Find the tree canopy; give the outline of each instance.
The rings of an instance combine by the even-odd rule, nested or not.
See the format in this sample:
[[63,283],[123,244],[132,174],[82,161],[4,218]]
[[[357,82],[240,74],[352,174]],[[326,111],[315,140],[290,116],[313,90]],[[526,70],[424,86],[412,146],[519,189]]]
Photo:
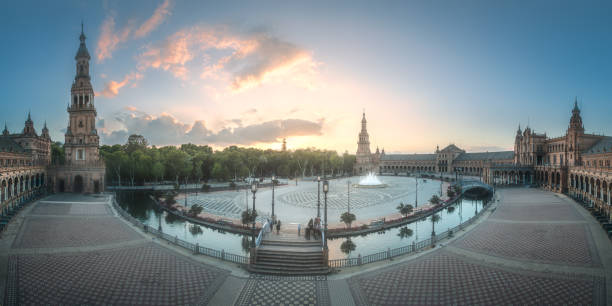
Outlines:
[[[235,181],[250,177],[269,177],[273,175],[288,178],[322,175],[324,173],[329,176],[352,174],[355,156],[347,153],[340,155],[335,151],[320,150],[312,148],[289,151],[266,150],[233,146],[218,150],[206,145],[184,144],[180,146],[168,146],[162,147],[150,146],[145,138],[140,135],[131,135],[126,144],[109,146],[105,145],[100,148],[100,154],[106,163],[108,180],[111,185],[123,184],[140,185],[149,182],[170,181],[181,184],[185,182],[207,182],[212,179],[220,181]],[[56,160],[60,159],[62,147],[57,145],[54,149]]]

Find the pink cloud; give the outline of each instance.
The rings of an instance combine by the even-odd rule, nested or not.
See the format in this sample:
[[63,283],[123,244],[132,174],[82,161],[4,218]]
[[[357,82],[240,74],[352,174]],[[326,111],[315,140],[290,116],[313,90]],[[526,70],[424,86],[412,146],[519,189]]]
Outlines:
[[106,83],[104,89],[100,92],[95,94],[108,98],[113,98],[118,95],[120,89],[125,86],[132,81],[142,79],[143,75],[139,73],[132,72],[124,77],[124,79],[120,82],[112,80]]
[[170,13],[170,0],[165,0],[161,5],[157,7],[152,16],[144,22],[135,31],[132,23],[115,32],[115,19],[112,14],[107,17],[102,24],[100,37],[97,43],[96,55],[98,62],[99,62],[112,57],[112,53],[116,50],[119,45],[127,41],[131,38],[142,38],[158,27]]
[[193,60],[201,60],[203,64],[197,63],[190,64],[190,68],[201,67],[200,78],[225,81],[231,91],[239,91],[262,84],[274,76],[304,84],[311,82],[317,65],[310,52],[294,44],[275,37],[267,33],[260,33],[244,35],[235,34],[225,28],[211,28],[195,27],[179,31],[170,36],[163,42],[149,46],[139,57],[139,70],[143,71],[149,68],[161,69],[171,72],[176,78],[187,79],[189,70],[186,66]]
[[107,58],[112,58],[112,53],[117,47],[121,43],[127,41],[131,32],[131,27],[124,27],[120,32],[115,32],[115,21],[114,17],[109,15],[102,24],[101,33],[100,37],[97,43],[97,48],[96,52],[98,61],[99,62]]
[[152,31],[158,27],[170,13],[169,7],[170,5],[170,0],[165,0],[154,12],[152,16],[143,23],[134,33],[134,38],[141,38],[145,36]]

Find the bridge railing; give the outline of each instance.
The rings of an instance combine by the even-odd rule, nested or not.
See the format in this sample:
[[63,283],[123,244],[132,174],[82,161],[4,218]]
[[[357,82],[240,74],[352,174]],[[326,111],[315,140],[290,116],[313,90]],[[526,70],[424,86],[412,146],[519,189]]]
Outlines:
[[269,232],[270,232],[270,223],[267,219],[266,221],[262,227],[262,229],[260,230],[255,242],[256,242],[256,247],[259,247],[262,241],[264,236]]
[[392,249],[388,248],[386,251],[382,251],[364,256],[362,257],[360,253],[356,258],[352,258],[332,259],[328,260],[328,266],[332,268],[340,268],[345,267],[360,266],[364,264],[376,262],[391,259],[395,257],[418,252],[427,248],[428,248],[437,241],[453,236],[457,232],[463,229],[474,222],[483,214],[488,210],[484,207],[481,211],[464,222],[456,226],[434,236],[417,242],[414,240],[412,244]]
[[142,223],[142,222],[132,216],[122,208],[120,207],[113,193],[112,198],[112,204],[116,211],[125,219],[138,228],[168,242],[191,251],[197,255],[199,254],[219,259],[225,261],[241,264],[248,264],[249,258],[245,256],[231,253],[227,253],[224,249],[218,250],[209,248],[180,239],[178,236],[172,236],[164,232]]

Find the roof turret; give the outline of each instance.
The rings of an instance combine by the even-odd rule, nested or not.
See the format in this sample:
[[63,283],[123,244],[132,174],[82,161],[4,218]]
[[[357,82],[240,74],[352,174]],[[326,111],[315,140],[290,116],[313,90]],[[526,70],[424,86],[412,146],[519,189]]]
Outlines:
[[77,54],[76,53],[75,59],[83,58],[87,58],[88,61],[91,58],[86,46],[86,42],[85,44],[86,37],[83,30],[83,23],[81,23],[82,29],[79,39],[80,39],[80,45]]

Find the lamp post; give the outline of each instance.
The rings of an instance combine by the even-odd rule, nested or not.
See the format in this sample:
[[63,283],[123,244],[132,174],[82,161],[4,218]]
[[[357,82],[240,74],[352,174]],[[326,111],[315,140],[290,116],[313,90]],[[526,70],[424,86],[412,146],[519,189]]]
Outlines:
[[255,204],[257,188],[257,184],[256,180],[253,180],[251,186],[251,191],[253,196],[252,213],[253,218],[252,223],[252,246],[255,247],[255,216],[254,218],[255,210]]
[[320,186],[321,178],[319,175],[317,178],[317,183],[318,189],[317,187],[318,192],[317,205],[317,217],[319,218],[321,217],[320,210]]
[[272,220],[275,220],[274,205],[274,199],[275,201],[274,193],[276,177],[273,174],[272,179]]
[[323,184],[324,200],[324,233],[325,239],[323,243],[324,243],[324,248],[327,249],[327,229],[328,225],[327,216],[327,194],[329,190],[329,183],[326,179]]
[[347,196],[348,210],[349,215],[350,213],[350,189],[351,181],[349,181],[351,180],[347,181]]
[[418,206],[418,177],[419,176],[415,175],[415,208],[419,207]]

